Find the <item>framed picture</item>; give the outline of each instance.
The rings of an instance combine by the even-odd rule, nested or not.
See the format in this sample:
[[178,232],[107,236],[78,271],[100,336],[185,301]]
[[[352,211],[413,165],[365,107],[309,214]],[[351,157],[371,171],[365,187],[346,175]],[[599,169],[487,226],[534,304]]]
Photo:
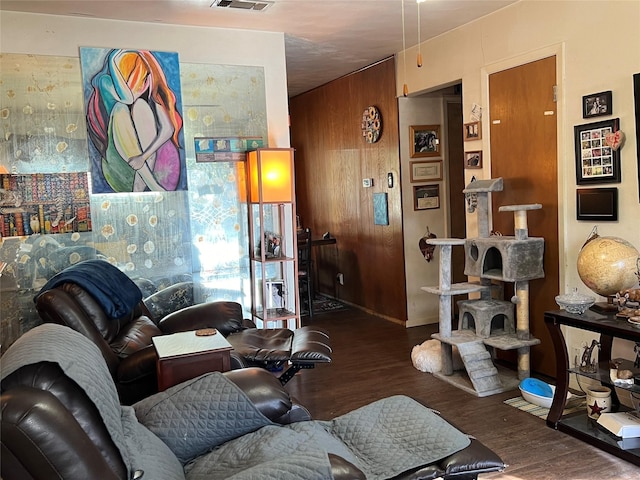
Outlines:
[[619,144],[616,140],[619,127],[619,118],[575,126],[574,132],[576,171],[576,181],[578,185],[584,185],[602,183],[619,183],[621,179],[619,151],[618,150]]
[[260,256],[262,252],[262,248],[265,248],[265,258],[278,258],[283,255],[282,248],[282,239],[281,235],[268,231],[264,231],[264,241],[257,242],[259,243],[257,248],[256,255]]
[[413,187],[414,199],[414,210],[418,210],[435,209],[440,208],[439,187],[438,183],[431,185],[422,185]]
[[618,221],[618,190],[615,186],[610,188],[585,188],[577,189],[576,194],[576,202],[577,220],[592,221]]
[[440,125],[421,125],[419,126],[410,126],[411,158],[419,157],[440,156]]
[[583,97],[582,103],[583,105],[583,118],[588,118],[600,116],[610,115],[613,113],[612,108],[612,90],[584,96]]
[[285,297],[284,280],[273,280],[266,282],[266,293],[267,297],[266,306],[269,309],[278,309],[285,308]]
[[478,140],[482,138],[481,124],[480,120],[476,122],[464,123],[463,131],[464,141]]
[[425,181],[442,180],[443,176],[442,169],[442,160],[429,160],[425,161],[410,161],[410,179],[411,183]]
[[465,169],[476,169],[482,168],[482,151],[471,151],[469,152],[465,152]]

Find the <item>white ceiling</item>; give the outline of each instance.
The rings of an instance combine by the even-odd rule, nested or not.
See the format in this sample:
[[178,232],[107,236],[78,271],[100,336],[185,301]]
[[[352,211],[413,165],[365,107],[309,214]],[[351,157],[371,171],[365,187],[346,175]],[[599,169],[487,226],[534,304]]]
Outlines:
[[[141,0],[133,1],[111,0],[0,0],[0,10],[62,15],[70,15],[118,20],[284,32],[289,96],[294,96],[384,59],[403,49],[402,1],[405,9],[405,43],[407,47],[418,44],[418,5],[415,0],[266,0],[273,4],[262,11],[210,7],[214,0]],[[420,5],[420,37],[423,41],[470,22],[519,0],[425,0]]]

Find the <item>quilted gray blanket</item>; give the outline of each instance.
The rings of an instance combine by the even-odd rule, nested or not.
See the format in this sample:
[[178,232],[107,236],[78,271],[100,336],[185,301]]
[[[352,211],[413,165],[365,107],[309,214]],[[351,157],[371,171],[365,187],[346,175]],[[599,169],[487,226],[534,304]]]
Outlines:
[[186,478],[190,480],[209,480],[213,478],[295,480],[332,479],[328,455],[332,453],[344,458],[365,472],[368,479],[385,479],[444,458],[468,446],[470,439],[433,412],[407,396],[394,396],[377,401],[330,421],[307,421],[284,426],[272,423],[260,413],[242,391],[220,374],[212,373],[174,387],[137,403],[134,407],[140,421],[167,444],[185,466]]
[[365,473],[367,480],[388,479],[407,471],[442,459],[468,446],[470,442],[469,438],[446,422],[435,413],[406,396],[393,396],[370,404],[328,422],[318,421],[300,422],[285,426],[266,426],[256,431],[224,444],[186,466],[185,470],[187,480],[207,480],[213,478],[221,478],[237,480],[262,479],[284,480],[315,479],[331,479],[330,467],[327,463],[327,453],[334,453],[353,463]]
[[339,455],[362,470],[370,480],[391,478],[408,470],[435,462],[470,445],[470,439],[430,410],[406,396],[392,396],[367,405],[330,421],[306,421],[285,426],[274,424],[261,414],[237,386],[218,373],[208,374],[176,386],[136,404],[134,408],[120,406],[114,384],[97,347],[82,335],[65,327],[45,323],[24,335],[2,356],[2,378],[23,365],[43,361],[55,362],[86,391],[97,407],[130,472],[144,470],[144,477],[156,480],[210,480],[216,478],[238,480],[323,480],[332,478],[328,454]]

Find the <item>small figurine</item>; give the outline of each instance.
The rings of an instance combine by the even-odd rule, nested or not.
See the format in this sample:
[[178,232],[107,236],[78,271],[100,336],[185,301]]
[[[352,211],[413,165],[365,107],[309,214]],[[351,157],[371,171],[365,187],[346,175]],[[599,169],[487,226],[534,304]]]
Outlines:
[[41,229],[39,218],[37,214],[32,214],[30,217],[30,227],[34,234],[40,233],[40,227]]
[[590,346],[584,345],[584,350],[579,368],[581,372],[594,373],[596,370],[596,364],[594,359],[592,362],[591,356],[592,358],[593,351],[596,347],[600,348],[600,343],[594,339]]
[[634,351],[636,355],[636,358],[634,362],[634,368],[640,368],[640,342],[636,342],[634,347]]

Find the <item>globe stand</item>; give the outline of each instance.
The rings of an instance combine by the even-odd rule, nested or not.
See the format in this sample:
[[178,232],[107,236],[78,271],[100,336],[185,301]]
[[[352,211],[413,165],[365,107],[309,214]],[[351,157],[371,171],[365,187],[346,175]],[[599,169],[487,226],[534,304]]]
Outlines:
[[598,302],[589,308],[595,312],[605,314],[610,314],[618,312],[618,306],[614,302],[615,296],[611,295],[612,296],[607,296],[607,302]]

